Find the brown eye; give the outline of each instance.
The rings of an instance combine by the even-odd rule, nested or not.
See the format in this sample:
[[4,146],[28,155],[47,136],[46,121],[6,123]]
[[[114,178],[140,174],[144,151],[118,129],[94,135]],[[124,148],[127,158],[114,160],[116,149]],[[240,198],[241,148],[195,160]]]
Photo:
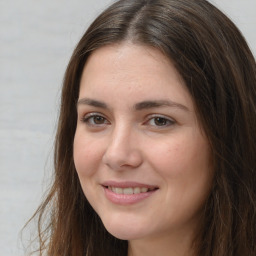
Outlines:
[[101,116],[95,116],[93,117],[92,117],[94,124],[104,124],[105,122],[105,118]]
[[155,124],[155,125],[160,126],[164,126],[168,124],[168,120],[165,118],[161,117],[157,117],[153,119]]
[[82,118],[82,122],[83,122],[90,126],[101,126],[107,124],[109,124],[108,120],[104,117],[98,114],[91,113]]
[[161,127],[159,128],[164,127],[162,128],[167,127],[168,127],[176,123],[175,122],[175,121],[169,118],[168,118],[161,116],[156,116],[151,118],[150,118],[147,123],[149,125],[155,127]]

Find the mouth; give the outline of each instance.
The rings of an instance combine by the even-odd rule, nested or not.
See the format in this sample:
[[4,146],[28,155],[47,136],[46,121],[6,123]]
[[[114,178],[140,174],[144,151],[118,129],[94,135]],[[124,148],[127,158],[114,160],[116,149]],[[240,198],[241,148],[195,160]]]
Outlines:
[[149,185],[143,184],[135,182],[115,182],[112,181],[101,184],[104,189],[106,198],[110,201],[115,204],[122,205],[129,205],[138,203],[142,201],[147,198],[152,197],[159,188],[160,187]]
[[146,192],[157,190],[158,188],[139,187],[128,187],[124,188],[111,186],[106,186],[104,187],[117,194],[131,195],[134,194],[148,193]]

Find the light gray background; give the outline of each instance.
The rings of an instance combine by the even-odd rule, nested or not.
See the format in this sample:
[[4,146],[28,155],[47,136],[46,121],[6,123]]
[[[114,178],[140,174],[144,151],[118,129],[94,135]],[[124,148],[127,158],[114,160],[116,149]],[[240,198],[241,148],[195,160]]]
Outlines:
[[[45,189],[49,183],[52,164],[53,143],[59,102],[60,90],[64,71],[75,45],[85,30],[93,19],[112,0],[76,0],[72,1],[64,0],[0,0],[0,146],[0,255],[7,256],[20,256],[25,254],[19,239],[19,232],[25,222],[32,214],[39,203]],[[236,23],[245,36],[255,56],[256,56],[256,0],[211,0]]]

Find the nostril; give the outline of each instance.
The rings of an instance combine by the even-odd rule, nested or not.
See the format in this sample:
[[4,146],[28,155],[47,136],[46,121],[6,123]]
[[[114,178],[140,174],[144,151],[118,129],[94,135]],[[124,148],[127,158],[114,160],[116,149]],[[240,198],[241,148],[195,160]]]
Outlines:
[[131,149],[121,150],[123,149],[118,150],[116,149],[114,150],[110,148],[111,149],[107,150],[103,156],[102,160],[104,164],[108,166],[110,169],[117,170],[122,170],[126,169],[135,168],[141,165],[142,161],[142,158],[139,152],[135,150]]

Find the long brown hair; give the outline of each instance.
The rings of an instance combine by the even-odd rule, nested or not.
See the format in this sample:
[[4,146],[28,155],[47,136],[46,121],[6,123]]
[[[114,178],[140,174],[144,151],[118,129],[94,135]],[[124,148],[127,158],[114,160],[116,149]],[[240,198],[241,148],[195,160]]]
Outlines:
[[93,51],[103,46],[127,40],[139,45],[149,45],[161,50],[174,64],[183,78],[194,101],[201,126],[205,132],[211,145],[214,164],[215,176],[211,192],[205,206],[200,233],[195,246],[199,256],[256,256],[256,67],[255,60],[239,30],[225,15],[205,0],[122,0],[113,4],[96,19],[83,36],[74,51],[64,76],[58,127],[55,144],[54,162],[55,166],[55,177],[53,185],[47,197],[33,217],[38,218],[39,246],[40,255],[59,256],[102,256],[127,255],[127,242],[115,238],[106,231],[101,221],[86,199],[82,191],[73,161],[73,141],[76,128],[77,111],[76,104],[78,97],[80,80],[83,68],[88,57]]

